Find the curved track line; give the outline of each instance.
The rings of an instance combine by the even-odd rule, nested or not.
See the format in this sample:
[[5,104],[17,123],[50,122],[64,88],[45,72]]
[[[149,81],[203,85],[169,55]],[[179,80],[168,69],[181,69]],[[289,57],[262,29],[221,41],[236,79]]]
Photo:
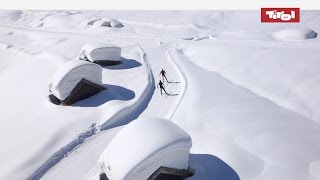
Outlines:
[[178,75],[180,80],[181,80],[181,87],[180,91],[181,95],[177,102],[175,103],[174,108],[171,109],[166,115],[167,119],[171,119],[173,116],[176,110],[180,104],[183,97],[188,86],[187,80],[186,79],[182,73],[180,69],[174,61],[170,54],[172,50],[169,50],[166,54],[168,60],[171,65],[172,63],[172,65],[176,71]]
[[[97,134],[98,132],[112,128],[125,124],[137,118],[146,107],[150,100],[153,94],[155,87],[154,78],[147,58],[145,53],[142,49],[140,45],[138,46],[142,53],[142,57],[144,62],[147,68],[148,76],[148,85],[144,91],[142,96],[132,105],[118,112],[112,117],[104,122],[101,126],[96,124],[94,124],[86,131],[82,133],[74,140],[65,146],[55,153],[39,168],[32,174],[26,179],[31,180],[38,180],[49,170],[54,166],[60,162],[67,154],[71,152],[83,143],[87,139]],[[109,123],[107,122],[112,121]]]

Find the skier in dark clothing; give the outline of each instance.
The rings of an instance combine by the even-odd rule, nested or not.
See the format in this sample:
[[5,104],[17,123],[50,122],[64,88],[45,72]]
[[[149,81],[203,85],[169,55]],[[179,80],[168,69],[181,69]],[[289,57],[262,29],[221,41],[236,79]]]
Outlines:
[[160,79],[158,84],[157,85],[157,89],[160,85],[160,89],[161,95],[162,93],[163,95],[162,90],[167,94],[168,94],[165,89],[164,87],[165,87],[162,81]]
[[168,83],[169,81],[167,79],[166,75],[166,71],[165,71],[162,69],[159,75],[162,75],[162,79],[164,83],[164,77]]

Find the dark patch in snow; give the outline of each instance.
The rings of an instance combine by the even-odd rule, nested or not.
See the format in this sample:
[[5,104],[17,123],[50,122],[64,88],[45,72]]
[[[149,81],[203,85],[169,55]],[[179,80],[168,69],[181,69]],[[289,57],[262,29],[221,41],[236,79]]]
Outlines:
[[105,67],[104,68],[112,70],[119,70],[126,69],[130,69],[138,67],[142,65],[141,63],[133,59],[131,59],[121,58],[122,63],[121,64]]
[[133,92],[132,90],[119,86],[115,85],[105,84],[104,86],[108,90],[102,91],[94,96],[90,97],[92,98],[85,99],[74,104],[71,106],[88,107],[96,107],[102,105],[107,102],[109,101],[116,100],[128,101],[134,98],[135,96],[134,90]]
[[103,174],[100,174],[100,180],[109,180],[105,173],[101,173]]
[[87,23],[87,25],[92,25],[97,21],[101,19],[94,19],[96,20],[92,20]]
[[177,84],[182,82],[180,82],[172,81],[168,81],[168,83],[170,83]]
[[50,101],[51,102],[56,105],[60,105],[61,103],[59,99],[57,98],[52,94],[51,93],[48,97]]
[[235,180],[240,180],[239,176],[233,168],[232,168],[226,163],[222,160],[215,156],[208,154],[191,154],[189,159],[189,163],[191,168],[195,169],[195,175],[191,178],[194,179],[204,179]]
[[155,84],[154,77],[152,72],[151,67],[147,59],[147,57],[145,53],[140,46],[140,49],[143,53],[142,57],[147,67],[148,75],[148,80],[149,82],[147,87],[143,94],[134,105],[131,106],[120,111],[112,117],[107,121],[101,125],[101,130],[111,129],[112,128],[118,127],[129,123],[139,117],[139,116],[147,107],[149,103],[150,102],[155,90]]

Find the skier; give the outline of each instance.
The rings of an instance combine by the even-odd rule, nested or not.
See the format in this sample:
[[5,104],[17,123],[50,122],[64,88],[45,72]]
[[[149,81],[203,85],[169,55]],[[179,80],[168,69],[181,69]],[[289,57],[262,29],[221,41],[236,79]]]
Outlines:
[[157,89],[160,85],[160,90],[162,96],[162,93],[163,95],[162,90],[168,95],[168,94],[165,89],[164,87],[165,87],[162,81],[160,79],[158,84],[157,85]]
[[159,76],[162,75],[162,79],[164,83],[164,77],[168,83],[169,81],[167,79],[166,75],[166,71],[165,71],[162,69],[159,75]]

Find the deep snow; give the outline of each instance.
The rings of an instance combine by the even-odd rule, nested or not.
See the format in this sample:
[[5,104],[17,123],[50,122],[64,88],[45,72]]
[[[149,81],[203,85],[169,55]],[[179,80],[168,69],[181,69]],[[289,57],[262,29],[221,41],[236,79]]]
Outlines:
[[105,44],[88,44],[84,45],[81,51],[80,56],[79,58],[82,59],[86,58],[90,61],[93,62],[97,60],[101,60],[105,61],[106,60],[117,61],[121,61],[121,48],[117,46],[112,44],[108,44],[104,43]]
[[188,169],[188,164],[190,149],[192,145],[190,136],[183,130],[175,124],[167,119],[153,118],[139,118],[124,127],[112,140],[103,153],[101,153],[99,160],[100,171],[106,173],[109,178],[116,179],[148,179],[159,167],[163,166],[178,169]]
[[[0,150],[0,179],[24,179],[30,177],[40,177],[45,173],[42,179],[98,179],[98,158],[109,143],[124,125],[138,117],[156,117],[170,119],[190,134],[193,142],[189,165],[196,169],[196,174],[189,179],[283,179],[294,180],[307,179],[312,180],[319,179],[320,145],[318,140],[320,136],[318,83],[319,39],[314,34],[320,32],[320,11],[302,11],[300,24],[260,24],[260,11],[138,11],[39,11],[0,11],[0,53],[2,58],[0,62],[1,104],[1,133],[0,140],[4,144]],[[120,45],[123,49],[124,64],[103,69],[102,81],[109,90],[69,107],[60,107],[52,104],[47,100],[48,90],[47,86],[57,67],[67,61],[78,57],[82,46],[88,43],[110,43]],[[166,86],[171,96],[161,96],[155,86],[160,78],[159,73],[162,67],[166,70],[170,81]],[[115,19],[124,26],[120,28],[90,25],[91,20]]]
[[83,78],[89,81],[102,86],[102,70],[101,66],[97,65],[98,64],[91,63],[77,59],[73,60],[68,61],[60,66],[54,74],[49,85],[49,89],[52,94],[56,97],[61,100],[65,100],[71,93],[72,91],[76,86]]

